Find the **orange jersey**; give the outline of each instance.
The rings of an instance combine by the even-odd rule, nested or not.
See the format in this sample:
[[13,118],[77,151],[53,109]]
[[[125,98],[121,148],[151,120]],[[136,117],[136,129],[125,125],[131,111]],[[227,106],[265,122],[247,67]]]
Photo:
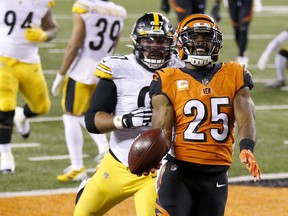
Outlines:
[[226,165],[230,166],[232,159],[233,144],[235,139],[234,135],[235,119],[233,109],[233,100],[238,90],[245,86],[253,85],[250,74],[243,66],[236,62],[228,62],[216,65],[214,70],[206,76],[201,77],[201,73],[198,72],[198,79],[195,73],[190,73],[189,69],[169,68],[158,70],[154,77],[154,81],[151,84],[151,94],[163,94],[167,96],[174,108],[176,118],[175,127],[175,142],[174,150],[175,158],[179,160],[200,164],[213,165]]

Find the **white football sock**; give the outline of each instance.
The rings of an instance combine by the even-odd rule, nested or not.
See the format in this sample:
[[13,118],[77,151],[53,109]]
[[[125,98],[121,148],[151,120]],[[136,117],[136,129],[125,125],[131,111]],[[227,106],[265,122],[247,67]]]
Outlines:
[[285,81],[286,77],[287,58],[277,53],[275,56],[275,63],[277,76],[277,80],[284,81]]
[[74,170],[79,170],[84,166],[83,161],[83,152],[82,148],[83,148],[84,139],[81,126],[80,123],[80,117],[66,114],[63,115],[63,120],[65,131],[66,144],[68,149],[69,154],[71,163],[71,168]]
[[15,169],[15,164],[13,155],[11,149],[11,145],[9,144],[0,144],[1,160],[1,166],[0,170],[9,170],[14,171]]
[[103,154],[101,153],[107,152],[108,148],[109,148],[109,144],[106,134],[95,134],[89,133],[91,137],[94,141],[96,144],[98,148],[98,154]]
[[[98,148],[98,154],[103,154],[101,153],[107,152],[108,148],[109,148],[109,144],[106,134],[97,134],[89,133],[89,134],[94,141]],[[81,125],[86,129],[85,121],[84,120],[84,115],[82,119],[81,117]]]
[[11,153],[11,144],[9,143],[5,144],[0,144],[0,153],[4,152],[8,152],[9,150]]

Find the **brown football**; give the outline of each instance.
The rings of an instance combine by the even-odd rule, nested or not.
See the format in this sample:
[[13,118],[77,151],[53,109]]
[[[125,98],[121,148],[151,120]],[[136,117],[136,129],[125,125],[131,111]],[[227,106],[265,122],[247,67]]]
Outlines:
[[156,168],[159,163],[168,151],[164,134],[160,128],[154,128],[144,132],[134,139],[130,149],[128,157],[128,161],[130,172],[134,174],[141,175],[143,172],[148,171],[153,168]]

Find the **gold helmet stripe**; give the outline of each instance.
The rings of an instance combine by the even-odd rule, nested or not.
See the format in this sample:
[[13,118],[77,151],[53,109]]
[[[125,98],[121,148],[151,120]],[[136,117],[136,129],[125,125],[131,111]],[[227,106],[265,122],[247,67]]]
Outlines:
[[153,13],[154,23],[154,30],[159,30],[160,28],[159,16],[158,13]]

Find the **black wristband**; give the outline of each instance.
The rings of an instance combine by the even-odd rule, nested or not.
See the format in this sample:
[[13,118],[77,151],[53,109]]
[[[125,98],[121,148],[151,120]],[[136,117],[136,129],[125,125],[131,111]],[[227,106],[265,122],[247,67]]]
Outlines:
[[247,149],[250,150],[253,154],[255,143],[253,140],[249,139],[242,139],[239,143],[240,149],[240,153],[243,149]]

